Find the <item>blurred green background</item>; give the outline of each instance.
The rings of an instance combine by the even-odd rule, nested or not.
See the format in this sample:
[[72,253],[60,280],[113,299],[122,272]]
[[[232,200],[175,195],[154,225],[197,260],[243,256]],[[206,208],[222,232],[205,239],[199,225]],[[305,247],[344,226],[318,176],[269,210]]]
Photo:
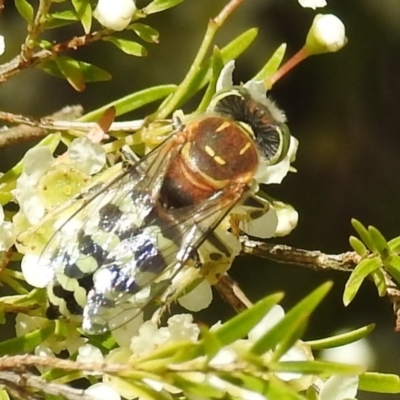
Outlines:
[[[308,249],[316,249],[329,253],[339,253],[349,250],[348,238],[353,232],[350,223],[352,217],[379,228],[388,239],[400,234],[399,188],[400,156],[400,2],[396,0],[328,0],[328,6],[319,12],[336,14],[345,22],[349,43],[340,53],[311,57],[276,84],[271,95],[286,112],[292,133],[301,141],[295,166],[299,173],[289,175],[282,184],[267,189],[270,194],[293,205],[300,214],[299,225],[290,236],[274,241]],[[146,45],[150,55],[142,59],[126,56],[109,43],[97,43],[77,51],[76,57],[100,66],[113,74],[113,81],[88,85],[85,92],[77,93],[67,83],[37,70],[25,70],[0,87],[0,110],[37,117],[51,114],[66,105],[81,104],[89,111],[120,97],[155,84],[179,83],[190,65],[206,28],[207,21],[221,9],[227,0],[186,0],[182,5],[167,12],[152,16],[144,21],[160,31],[161,38],[159,45]],[[230,273],[253,301],[271,292],[283,291],[287,294],[282,304],[287,309],[322,282],[333,279],[335,285],[329,296],[313,317],[305,338],[314,339],[326,336],[341,328],[353,328],[374,322],[378,325],[369,338],[376,352],[376,371],[400,373],[400,362],[397,351],[400,346],[400,333],[394,333],[394,318],[389,300],[379,298],[372,283],[367,281],[352,304],[345,309],[341,299],[347,275],[340,273],[318,273],[298,267],[287,266],[253,258],[239,258]],[[236,61],[235,82],[244,82],[254,75],[279,45],[285,41],[288,45],[288,55],[294,54],[301,46],[316,12],[301,8],[295,0],[247,0],[228,20],[217,36],[215,43],[221,47],[240,33],[252,27],[259,27],[259,34],[254,44]],[[5,62],[17,54],[25,34],[25,25],[13,8],[12,1],[6,1],[0,24],[0,33],[6,37],[6,51],[0,62]],[[19,145],[0,150],[1,170],[5,171],[23,155],[27,147]],[[228,307],[217,300],[207,313],[197,317],[211,324],[231,313]],[[49,32],[48,40],[65,40],[76,34],[75,27]],[[390,396],[362,394],[359,399],[384,399]],[[145,109],[123,118],[141,117],[152,109]]]

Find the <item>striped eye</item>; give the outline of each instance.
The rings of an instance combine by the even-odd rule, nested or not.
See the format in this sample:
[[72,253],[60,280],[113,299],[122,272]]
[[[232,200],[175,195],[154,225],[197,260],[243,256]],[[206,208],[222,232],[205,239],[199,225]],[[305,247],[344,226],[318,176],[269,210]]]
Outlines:
[[272,165],[281,161],[286,155],[288,151],[290,140],[290,133],[288,128],[282,119],[282,114],[278,116],[279,110],[268,98],[264,104],[252,98],[247,88],[236,86],[229,90],[220,92],[215,95],[210,106],[211,110],[223,116],[227,116],[240,123],[251,133],[256,143],[259,153]]

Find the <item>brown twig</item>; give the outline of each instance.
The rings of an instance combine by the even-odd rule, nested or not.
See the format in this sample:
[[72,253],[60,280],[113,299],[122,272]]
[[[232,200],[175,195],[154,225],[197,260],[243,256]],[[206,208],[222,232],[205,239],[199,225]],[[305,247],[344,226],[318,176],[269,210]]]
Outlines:
[[42,399],[42,396],[38,396],[28,390],[33,389],[51,395],[59,397],[60,396],[69,400],[93,400],[92,396],[88,394],[83,390],[79,389],[75,389],[67,385],[54,383],[50,382],[30,373],[22,371],[4,371],[0,373],[0,383],[5,386],[10,393],[14,397],[26,400],[38,400]]
[[[347,252],[340,254],[326,254],[320,251],[307,250],[295,248],[290,246],[267,243],[250,240],[244,237],[242,240],[242,250],[241,255],[252,255],[281,263],[295,265],[312,269],[316,271],[320,271],[333,270],[351,273],[361,260],[361,258],[356,252]],[[393,306],[394,312],[396,316],[396,331],[400,331],[400,290],[389,274],[383,268],[383,272],[386,285],[386,294]]]
[[86,35],[74,37],[68,40],[54,45],[50,48],[45,50],[41,50],[34,53],[27,57],[27,55],[19,55],[7,63],[0,65],[0,83],[8,80],[12,76],[18,73],[23,69],[32,67],[42,62],[50,59],[54,57],[58,54],[67,50],[72,49],[76,50],[77,48],[100,40],[105,36],[110,35],[113,31],[106,28]]

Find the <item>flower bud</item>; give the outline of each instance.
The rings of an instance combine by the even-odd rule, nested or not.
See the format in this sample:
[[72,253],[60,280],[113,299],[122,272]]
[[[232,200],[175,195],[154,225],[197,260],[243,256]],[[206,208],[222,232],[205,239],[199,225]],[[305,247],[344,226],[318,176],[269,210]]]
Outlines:
[[347,39],[345,35],[345,26],[339,18],[331,14],[318,14],[314,19],[314,20],[307,36],[305,47],[306,52],[310,55],[315,54],[334,52],[339,50],[347,43]]
[[136,10],[136,6],[134,0],[99,0],[96,8],[93,15],[104,27],[112,29],[116,31],[120,31],[124,29],[128,26],[131,21],[132,17]]

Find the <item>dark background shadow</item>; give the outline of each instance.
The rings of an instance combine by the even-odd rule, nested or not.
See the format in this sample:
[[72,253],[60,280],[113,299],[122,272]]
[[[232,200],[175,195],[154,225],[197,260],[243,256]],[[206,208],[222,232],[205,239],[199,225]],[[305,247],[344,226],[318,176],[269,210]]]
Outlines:
[[[329,253],[349,251],[348,238],[353,232],[350,223],[352,217],[378,227],[388,239],[400,234],[400,217],[399,205],[400,137],[400,2],[393,0],[365,0],[361,1],[328,0],[329,6],[320,12],[337,14],[347,27],[348,45],[338,53],[310,58],[275,85],[272,96],[286,112],[292,133],[301,141],[296,164],[299,173],[289,175],[282,184],[268,190],[272,195],[293,205],[300,213],[299,226],[290,236],[276,241],[307,249],[317,249]],[[179,82],[189,66],[204,33],[208,19],[216,14],[226,1],[186,0],[182,5],[166,13],[152,16],[146,22],[160,31],[162,41],[157,45],[147,45],[149,56],[143,59],[126,56],[109,44],[95,44],[79,51],[75,56],[109,70],[114,77],[113,81],[89,85],[84,93],[77,93],[66,83],[37,70],[24,71],[0,87],[0,108],[5,111],[35,116],[48,115],[68,104],[81,104],[89,111],[117,98],[152,85]],[[287,309],[322,282],[333,280],[335,284],[331,293],[314,315],[305,337],[312,339],[326,336],[341,328],[353,328],[375,322],[377,327],[370,337],[377,355],[376,371],[400,373],[400,362],[397,355],[400,338],[393,330],[394,320],[389,301],[379,298],[372,283],[366,282],[351,306],[344,308],[341,298],[347,275],[340,273],[318,273],[291,266],[280,265],[254,258],[239,258],[230,272],[253,301],[271,292],[283,290],[286,294],[283,304]],[[259,27],[259,36],[249,50],[238,60],[235,74],[236,82],[247,81],[263,64],[280,43],[288,42],[288,54],[292,54],[301,47],[315,13],[301,8],[296,1],[247,0],[219,32],[216,42],[220,47],[240,33],[254,26]],[[6,40],[6,54],[0,58],[0,62],[6,62],[17,53],[24,36],[24,24],[7,1],[1,20],[0,29]],[[19,145],[1,151],[1,170],[5,171],[23,155],[27,147]],[[203,318],[210,323],[224,318],[229,309],[217,301]],[[58,39],[68,39],[75,30],[64,29],[58,33]],[[381,395],[374,396],[361,393],[359,399],[381,399],[389,397]],[[136,112],[128,118],[142,117],[151,109]]]

